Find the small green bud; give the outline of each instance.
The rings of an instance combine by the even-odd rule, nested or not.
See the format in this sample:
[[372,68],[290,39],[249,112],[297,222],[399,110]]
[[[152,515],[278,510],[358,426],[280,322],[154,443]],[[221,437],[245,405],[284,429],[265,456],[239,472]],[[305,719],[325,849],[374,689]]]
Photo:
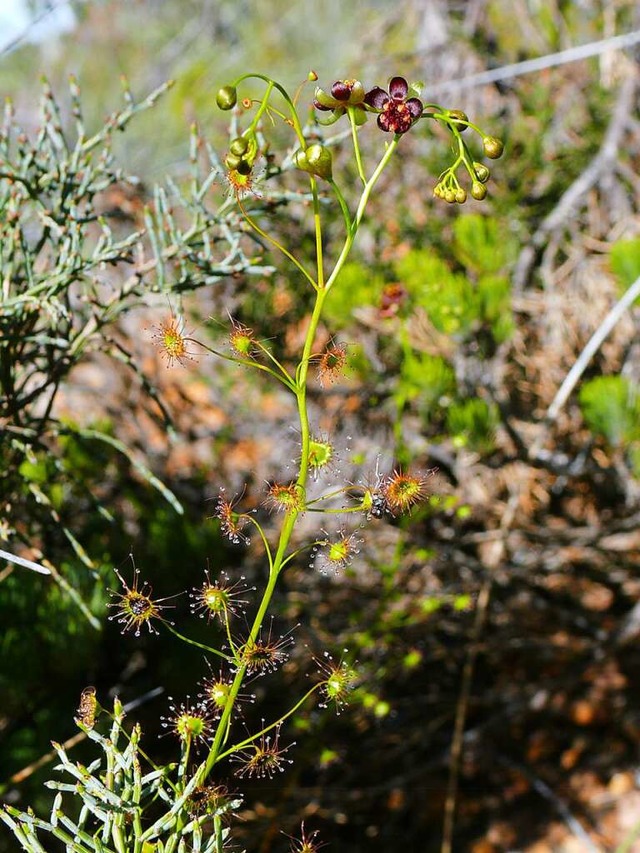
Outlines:
[[306,171],[310,171],[305,151],[302,149],[298,149],[293,156],[293,160],[297,168]]
[[332,155],[330,150],[321,144],[316,143],[311,145],[307,148],[305,153],[309,171],[314,174],[326,180],[331,180],[332,176]]
[[485,185],[479,182],[474,182],[472,185],[471,194],[474,199],[478,200],[482,200],[486,197],[487,193],[487,189]]
[[[449,118],[453,119],[456,125],[460,122],[468,122],[468,118],[467,114],[460,110],[449,110],[448,113]],[[464,132],[467,128],[466,124],[463,124],[460,128],[460,132]]]
[[238,169],[242,158],[230,152],[225,158],[225,165],[230,169]]
[[483,148],[485,155],[491,159],[498,159],[502,154],[504,150],[504,145],[500,139],[493,137],[483,137]]
[[216,102],[218,107],[222,110],[230,110],[237,104],[237,90],[235,86],[227,85],[219,89],[216,96]]
[[482,183],[486,183],[490,176],[490,170],[483,164],[478,162],[474,162],[473,165],[476,179]]
[[230,144],[229,149],[232,154],[241,157],[246,154],[249,148],[249,138],[241,136],[234,139]]
[[459,204],[464,204],[467,199],[467,194],[464,188],[461,187],[456,190],[455,196],[455,201]]
[[455,203],[456,199],[456,193],[451,189],[449,189],[445,191],[444,196],[444,200],[448,203],[453,204],[451,203]]

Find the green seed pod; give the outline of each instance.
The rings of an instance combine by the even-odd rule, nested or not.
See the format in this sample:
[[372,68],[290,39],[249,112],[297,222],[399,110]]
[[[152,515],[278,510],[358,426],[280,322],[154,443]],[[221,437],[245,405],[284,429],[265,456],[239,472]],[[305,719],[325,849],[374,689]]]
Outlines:
[[482,183],[486,183],[490,176],[490,170],[483,164],[478,162],[474,162],[473,165],[476,179]]
[[494,137],[483,137],[483,148],[485,155],[491,159],[497,159],[502,155],[504,148],[502,141]]
[[479,182],[474,182],[472,185],[471,194],[474,199],[478,200],[482,200],[486,197],[487,193],[487,189],[485,185]]
[[237,91],[235,87],[227,84],[219,89],[216,96],[216,102],[218,107],[222,110],[230,110],[237,104]]
[[249,148],[250,143],[248,137],[241,136],[232,140],[229,147],[230,152],[234,155],[241,157],[246,154]]
[[293,156],[293,160],[296,166],[300,169],[309,172],[310,168],[305,151],[302,149],[298,149]]
[[238,168],[241,162],[241,157],[231,153],[229,153],[225,158],[225,164],[229,169],[233,170]]
[[308,166],[308,171],[326,180],[332,179],[332,155],[329,149],[320,144],[316,143],[311,145],[307,148],[305,153]]
[[[455,124],[458,125],[459,122],[468,122],[468,118],[467,114],[460,110],[449,110],[448,113],[449,118],[453,119]],[[464,132],[467,128],[466,124],[463,124],[460,128],[460,132]]]

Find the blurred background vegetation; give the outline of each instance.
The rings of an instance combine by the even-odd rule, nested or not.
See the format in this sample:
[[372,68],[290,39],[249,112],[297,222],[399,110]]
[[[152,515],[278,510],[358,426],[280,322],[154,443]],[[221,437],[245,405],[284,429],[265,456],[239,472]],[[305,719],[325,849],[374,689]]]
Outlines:
[[[115,165],[91,201],[108,223],[114,245],[150,225],[158,234],[177,193],[184,193],[177,226],[188,232],[194,163],[192,124],[213,148],[224,152],[228,135],[211,93],[244,70],[267,73],[294,90],[313,67],[323,84],[351,76],[379,86],[396,73],[425,83],[424,98],[463,110],[506,143],[505,157],[492,166],[489,200],[453,209],[431,197],[438,174],[447,164],[445,136],[411,133],[383,181],[353,257],[328,305],[325,333],[351,344],[346,380],[311,394],[317,422],[342,445],[341,474],[354,481],[372,471],[381,448],[383,466],[409,463],[438,470],[432,502],[405,526],[386,519],[367,531],[358,561],[341,578],[327,578],[303,561],[288,572],[278,602],[278,631],[299,623],[295,655],[280,674],[257,684],[256,719],[282,711],[301,688],[312,652],[351,650],[365,673],[351,708],[338,717],[311,711],[298,722],[295,764],[276,784],[249,782],[241,834],[249,851],[285,850],[301,818],[337,851],[440,850],[455,720],[466,711],[452,849],[474,852],[615,849],[631,839],[640,820],[638,683],[640,620],[634,608],[640,594],[640,354],[637,301],[598,349],[564,407],[552,409],[561,383],[605,315],[640,274],[640,155],[637,48],[613,49],[480,85],[459,82],[480,73],[640,29],[640,13],[634,1],[497,0],[316,3],[276,0],[91,0],[69,3],[25,2],[25,29],[0,55],[0,93],[11,97],[20,126],[36,140],[44,73],[61,110],[60,125],[74,139],[70,72],[79,80],[85,125],[94,134],[123,102],[123,74],[137,103],[170,78],[176,83],[111,141]],[[168,696],[194,695],[207,667],[168,637],[121,638],[106,609],[115,565],[130,575],[130,550],[159,597],[200,585],[205,567],[241,572],[257,584],[263,572],[258,549],[232,549],[208,516],[221,486],[260,510],[264,480],[286,475],[293,451],[291,404],[249,374],[200,358],[185,369],[167,370],[153,349],[152,330],[174,307],[200,335],[221,343],[228,311],[270,339],[284,360],[294,355],[307,307],[285,272],[269,273],[273,259],[257,245],[244,246],[244,273],[210,269],[184,238],[185,252],[160,281],[159,264],[54,386],[56,429],[18,447],[16,428],[26,427],[9,408],[0,424],[0,546],[52,562],[60,582],[8,566],[0,572],[0,783],[5,800],[44,808],[49,765],[31,772],[50,744],[74,735],[73,713],[85,685],[130,702],[159,686],[166,692],[139,707],[148,751],[165,758],[173,745],[157,739]],[[313,238],[297,206],[274,205],[273,226],[286,241],[302,247]],[[3,291],[3,377],[20,367],[6,285]],[[204,638],[208,626],[189,619],[186,601],[177,599],[174,616],[179,630]],[[124,257],[97,284],[117,289],[131,275]],[[10,242],[10,193],[4,185],[2,229]],[[210,191],[224,208],[224,180],[218,175]],[[50,26],[64,6],[68,28],[58,33]],[[0,834],[0,851],[15,849],[7,835]],[[381,140],[366,127],[364,148]],[[26,410],[32,426],[43,412]]]

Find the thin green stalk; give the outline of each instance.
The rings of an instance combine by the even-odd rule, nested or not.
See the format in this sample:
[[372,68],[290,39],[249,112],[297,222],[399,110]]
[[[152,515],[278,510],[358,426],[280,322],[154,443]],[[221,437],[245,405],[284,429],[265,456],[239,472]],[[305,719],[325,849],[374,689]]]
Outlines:
[[259,738],[271,731],[279,727],[284,721],[290,717],[306,702],[308,698],[322,686],[324,682],[319,682],[309,689],[299,701],[283,715],[274,722],[265,727],[258,732],[251,735],[239,743],[235,744],[224,752],[220,754],[218,760],[220,760],[254,742]]
[[326,283],[325,292],[328,292],[335,282],[350,252],[372,191],[376,183],[394,152],[399,140],[399,136],[395,136],[385,152],[378,165],[363,190],[352,226],[348,234],[339,257],[329,278]]
[[355,119],[355,110],[352,108],[348,108],[348,116],[351,126],[353,146],[359,176],[364,186],[366,186],[366,176],[364,171],[358,137],[357,125]]
[[261,228],[250,216],[242,204],[240,199],[238,199],[238,204],[245,220],[260,236],[277,249],[289,259],[311,284],[317,290],[317,284],[311,275],[304,267],[301,262],[278,241]]
[[216,649],[191,639],[183,635],[179,632],[168,622],[164,622],[164,624],[170,632],[174,634],[179,639],[186,643],[216,655],[227,662],[233,662],[233,659]]

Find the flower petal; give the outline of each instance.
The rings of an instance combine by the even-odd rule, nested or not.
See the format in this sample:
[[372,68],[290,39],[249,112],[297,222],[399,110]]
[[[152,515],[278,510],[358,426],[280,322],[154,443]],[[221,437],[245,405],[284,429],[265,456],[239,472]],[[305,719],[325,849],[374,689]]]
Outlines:
[[414,120],[418,118],[422,115],[423,105],[421,101],[417,98],[410,98],[404,102]]
[[377,123],[380,129],[386,132],[390,132],[390,126],[389,117],[388,113],[381,113],[377,118]]
[[373,88],[365,95],[364,102],[375,109],[382,109],[386,103],[390,100],[389,94],[384,90],[377,86]]
[[408,84],[405,78],[401,77],[394,77],[389,82],[389,93],[392,99],[401,101],[405,99],[408,92]]
[[339,80],[334,83],[331,88],[331,94],[337,101],[348,101],[351,94],[351,87],[343,81]]

